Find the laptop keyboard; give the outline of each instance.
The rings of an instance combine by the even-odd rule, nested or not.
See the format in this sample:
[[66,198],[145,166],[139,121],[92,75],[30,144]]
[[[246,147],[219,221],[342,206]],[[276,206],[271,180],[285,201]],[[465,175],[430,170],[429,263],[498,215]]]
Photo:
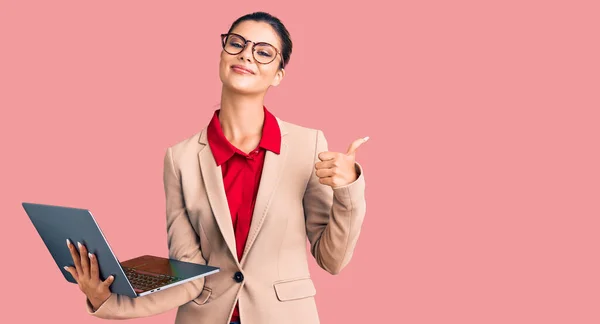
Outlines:
[[151,274],[142,273],[138,272],[135,269],[123,267],[126,275],[134,289],[138,292],[146,291],[150,290],[170,284],[177,281],[182,279],[175,277],[166,275],[158,274],[151,275]]

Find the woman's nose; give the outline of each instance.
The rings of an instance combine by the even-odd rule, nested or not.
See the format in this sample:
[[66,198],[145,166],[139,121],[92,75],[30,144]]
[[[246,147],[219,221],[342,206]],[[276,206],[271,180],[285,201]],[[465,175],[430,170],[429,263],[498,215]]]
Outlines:
[[248,42],[242,52],[239,54],[242,59],[247,59],[248,61],[252,61],[253,59],[252,46],[253,48],[252,43]]

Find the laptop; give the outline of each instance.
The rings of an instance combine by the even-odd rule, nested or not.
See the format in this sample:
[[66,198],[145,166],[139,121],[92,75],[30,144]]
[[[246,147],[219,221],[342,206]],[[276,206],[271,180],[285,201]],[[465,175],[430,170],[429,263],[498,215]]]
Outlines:
[[150,294],[219,272],[220,268],[211,266],[148,255],[144,255],[120,263],[113,252],[91,212],[86,209],[23,202],[22,205],[30,219],[66,280],[72,283],[76,283],[75,279],[62,267],[75,265],[67,245],[68,238],[77,249],[77,241],[84,245],[88,251],[96,256],[98,261],[100,279],[104,281],[109,275],[114,275],[114,280],[110,287],[111,292],[135,298]]

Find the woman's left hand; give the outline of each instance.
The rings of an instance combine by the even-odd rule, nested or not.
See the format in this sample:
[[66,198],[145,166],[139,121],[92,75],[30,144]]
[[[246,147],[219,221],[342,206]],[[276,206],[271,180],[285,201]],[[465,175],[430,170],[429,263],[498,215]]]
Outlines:
[[358,176],[355,166],[355,154],[358,147],[367,141],[370,137],[366,137],[355,140],[349,147],[347,153],[329,152],[320,152],[318,158],[322,161],[315,163],[316,174],[321,184],[328,185],[334,188],[349,184],[355,181],[358,177]]

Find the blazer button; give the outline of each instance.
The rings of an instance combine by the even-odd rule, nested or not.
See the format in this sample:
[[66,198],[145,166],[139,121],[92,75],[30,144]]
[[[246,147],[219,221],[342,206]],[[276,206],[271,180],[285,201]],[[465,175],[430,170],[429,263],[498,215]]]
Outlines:
[[244,279],[244,277],[242,273],[238,271],[234,274],[233,278],[236,282],[241,283]]

